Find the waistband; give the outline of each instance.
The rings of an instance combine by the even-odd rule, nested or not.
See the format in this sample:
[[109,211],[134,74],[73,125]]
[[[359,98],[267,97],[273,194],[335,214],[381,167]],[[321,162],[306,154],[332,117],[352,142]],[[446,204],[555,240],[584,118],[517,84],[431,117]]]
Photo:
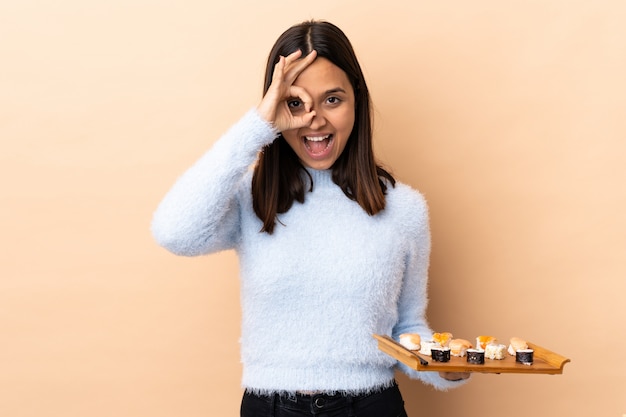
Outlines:
[[346,408],[351,409],[357,405],[364,406],[371,401],[376,401],[378,396],[383,395],[392,391],[400,391],[397,384],[394,379],[388,384],[370,389],[365,392],[353,394],[347,393],[318,393],[312,394],[296,392],[292,393],[258,394],[246,390],[245,395],[256,396],[277,405],[282,408],[295,411],[303,411],[315,414]]

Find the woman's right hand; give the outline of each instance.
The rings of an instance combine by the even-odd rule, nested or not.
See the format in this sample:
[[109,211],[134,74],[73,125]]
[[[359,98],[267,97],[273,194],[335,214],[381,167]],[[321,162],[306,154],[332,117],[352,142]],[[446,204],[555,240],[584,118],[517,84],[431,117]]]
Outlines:
[[[315,50],[300,60],[302,52],[299,50],[285,57],[281,56],[275,66],[271,84],[257,109],[260,115],[274,126],[279,132],[304,127],[310,125],[315,114],[312,108],[312,100],[310,96],[303,88],[293,85],[298,76],[315,60],[317,55]],[[298,100],[303,104],[304,112],[299,112],[294,116],[290,110],[289,103],[290,99]]]

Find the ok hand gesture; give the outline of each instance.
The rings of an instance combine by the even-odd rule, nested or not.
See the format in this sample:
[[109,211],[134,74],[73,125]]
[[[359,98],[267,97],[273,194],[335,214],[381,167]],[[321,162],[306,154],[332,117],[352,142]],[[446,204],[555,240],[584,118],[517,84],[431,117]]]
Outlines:
[[[299,49],[286,57],[280,56],[279,61],[275,65],[271,84],[257,109],[260,115],[274,126],[279,132],[304,127],[310,125],[315,115],[315,111],[312,111],[312,100],[310,96],[303,88],[293,85],[297,77],[316,59],[317,53],[313,51],[303,58],[299,59],[302,53]],[[303,104],[304,112],[299,112],[294,116],[290,110],[289,105],[290,99],[297,100]]]

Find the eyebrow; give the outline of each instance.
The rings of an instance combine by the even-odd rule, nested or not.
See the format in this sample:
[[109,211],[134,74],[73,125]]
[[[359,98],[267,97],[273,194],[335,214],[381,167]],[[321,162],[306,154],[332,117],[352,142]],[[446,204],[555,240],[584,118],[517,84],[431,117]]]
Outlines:
[[343,88],[337,87],[336,88],[330,89],[324,92],[325,95],[336,93],[342,93],[346,94],[346,92]]

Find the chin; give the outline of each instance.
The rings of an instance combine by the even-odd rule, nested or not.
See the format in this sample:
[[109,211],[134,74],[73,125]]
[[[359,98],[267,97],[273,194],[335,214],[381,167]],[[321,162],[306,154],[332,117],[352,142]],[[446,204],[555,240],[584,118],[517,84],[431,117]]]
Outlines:
[[334,165],[334,161],[301,161],[304,166],[311,169],[318,170],[326,170],[330,169]]

